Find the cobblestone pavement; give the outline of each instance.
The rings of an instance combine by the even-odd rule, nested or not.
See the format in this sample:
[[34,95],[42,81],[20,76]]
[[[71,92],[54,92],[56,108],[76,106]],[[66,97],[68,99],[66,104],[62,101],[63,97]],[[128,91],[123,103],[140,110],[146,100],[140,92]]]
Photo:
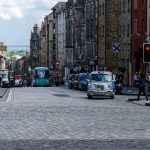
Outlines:
[[13,88],[10,93],[6,101],[0,103],[0,149],[20,150],[25,149],[38,149],[42,150],[53,149],[63,150],[94,149],[150,149],[150,141],[149,143],[150,135],[150,108],[143,105],[145,100],[138,102],[128,102],[128,98],[136,98],[132,96],[116,96],[114,100],[106,99],[99,99],[87,100],[86,92],[68,89],[65,87],[42,87],[30,88],[24,87],[26,88]]

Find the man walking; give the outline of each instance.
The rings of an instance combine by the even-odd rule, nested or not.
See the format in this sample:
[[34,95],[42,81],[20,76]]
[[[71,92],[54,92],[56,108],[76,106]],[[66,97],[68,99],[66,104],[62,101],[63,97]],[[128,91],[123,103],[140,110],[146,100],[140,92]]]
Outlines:
[[148,98],[145,91],[146,82],[145,81],[145,77],[143,73],[140,73],[138,80],[139,91],[137,100],[139,101],[139,99],[141,95],[142,91],[144,95],[147,101],[148,101]]

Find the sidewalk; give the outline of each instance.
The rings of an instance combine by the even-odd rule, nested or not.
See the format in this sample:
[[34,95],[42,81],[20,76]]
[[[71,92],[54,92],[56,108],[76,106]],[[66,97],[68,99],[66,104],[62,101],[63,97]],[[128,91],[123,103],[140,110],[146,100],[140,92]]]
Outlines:
[[122,94],[125,95],[138,95],[138,93],[139,89],[135,87],[123,87]]

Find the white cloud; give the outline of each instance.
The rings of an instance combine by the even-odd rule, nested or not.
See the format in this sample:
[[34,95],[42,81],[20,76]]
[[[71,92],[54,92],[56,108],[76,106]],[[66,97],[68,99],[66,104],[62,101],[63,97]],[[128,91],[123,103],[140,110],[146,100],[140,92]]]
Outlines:
[[[27,15],[28,16],[30,16],[26,14],[32,14],[37,12],[40,11],[40,12],[43,11],[43,13],[48,11],[48,10],[50,11],[51,9],[59,0],[4,0],[0,0],[0,18],[6,20],[10,20],[16,18],[23,18]],[[68,1],[66,0],[60,0],[61,1]]]
[[[68,1],[66,0],[0,0],[0,40],[9,45],[18,45],[25,44],[25,46],[28,42],[29,44],[30,34],[34,24],[39,24],[40,27],[42,21],[43,20],[45,15],[47,15],[51,12],[51,8],[55,5],[60,1]],[[8,33],[12,33],[8,35]]]
[[6,13],[0,12],[0,17],[5,20],[10,20],[11,18],[11,16],[10,15]]
[[0,3],[0,17],[5,20],[11,20],[13,18],[22,18],[23,16],[23,14],[20,7],[18,6],[17,1],[13,0],[8,0],[6,1],[2,0]]

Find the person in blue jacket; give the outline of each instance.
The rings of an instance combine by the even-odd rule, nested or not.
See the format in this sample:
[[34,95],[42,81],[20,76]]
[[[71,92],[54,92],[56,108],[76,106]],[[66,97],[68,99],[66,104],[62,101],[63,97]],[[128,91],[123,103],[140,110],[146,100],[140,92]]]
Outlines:
[[148,97],[145,91],[146,82],[145,77],[143,73],[140,73],[139,77],[137,81],[139,89],[137,100],[139,101],[139,99],[141,95],[141,93],[143,93],[147,101],[148,101]]

